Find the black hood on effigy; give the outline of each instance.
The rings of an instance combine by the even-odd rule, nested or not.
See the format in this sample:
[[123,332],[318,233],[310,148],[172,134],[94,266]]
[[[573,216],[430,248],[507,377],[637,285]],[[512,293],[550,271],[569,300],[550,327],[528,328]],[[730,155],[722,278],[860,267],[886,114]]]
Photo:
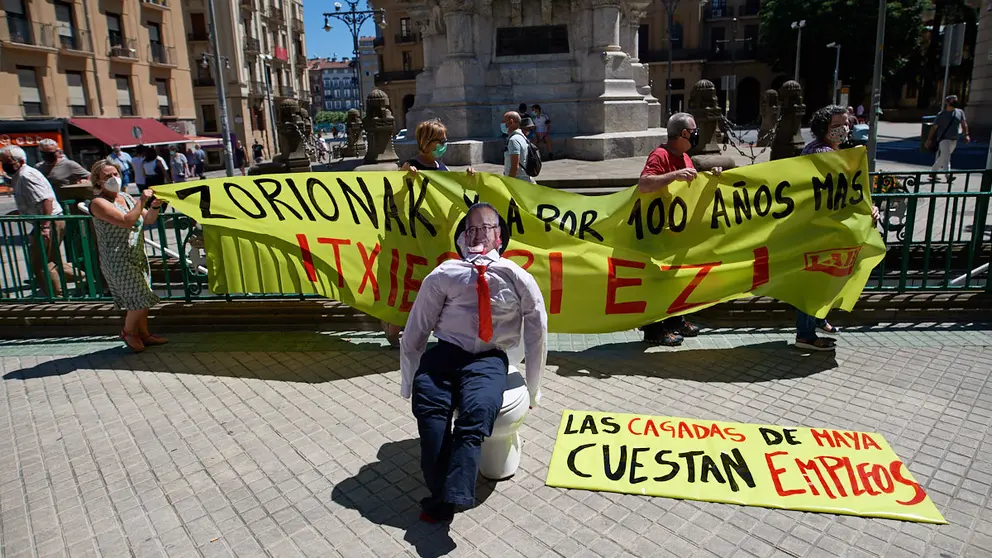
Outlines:
[[490,208],[497,214],[501,235],[501,244],[497,251],[502,255],[504,253],[510,240],[511,232],[510,228],[501,214],[491,204],[484,202],[478,202],[471,206],[456,227],[453,239],[455,242],[456,249],[460,257],[465,257],[459,244],[458,239],[464,234],[467,227],[467,219],[469,214],[474,210],[480,208]]

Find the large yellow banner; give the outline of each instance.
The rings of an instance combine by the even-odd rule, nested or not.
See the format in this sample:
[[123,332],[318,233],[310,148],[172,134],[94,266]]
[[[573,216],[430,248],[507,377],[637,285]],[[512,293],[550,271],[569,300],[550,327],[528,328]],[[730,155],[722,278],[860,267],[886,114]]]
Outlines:
[[947,523],[928,496],[880,434],[819,428],[787,427],[628,414],[564,410],[546,480],[548,486],[668,497],[796,510],[868,516],[932,523]]
[[870,183],[864,149],[860,148],[748,166],[724,172],[720,178],[703,172],[691,183],[676,182],[662,192],[641,195],[635,187],[604,197],[571,194],[497,175],[444,172],[341,172],[225,178],[154,187],[157,196],[205,225],[210,289],[216,293],[314,293],[335,299],[394,324],[404,324],[423,277],[440,262],[456,256],[452,233],[470,204],[478,200],[492,203],[507,219],[513,236],[506,255],[533,273],[545,296],[552,332],[602,332],[623,330],[751,294],[773,296],[821,318],[834,307],[851,310],[885,247],[871,220]]

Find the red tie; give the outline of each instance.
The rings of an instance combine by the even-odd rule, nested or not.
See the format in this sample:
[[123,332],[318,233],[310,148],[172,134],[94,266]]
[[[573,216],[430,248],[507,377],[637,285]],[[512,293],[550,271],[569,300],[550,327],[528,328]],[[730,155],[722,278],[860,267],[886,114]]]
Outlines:
[[485,275],[487,268],[485,265],[475,265],[478,275],[476,289],[477,287],[479,319],[479,338],[485,342],[489,342],[492,338],[493,333],[490,297],[490,290]]

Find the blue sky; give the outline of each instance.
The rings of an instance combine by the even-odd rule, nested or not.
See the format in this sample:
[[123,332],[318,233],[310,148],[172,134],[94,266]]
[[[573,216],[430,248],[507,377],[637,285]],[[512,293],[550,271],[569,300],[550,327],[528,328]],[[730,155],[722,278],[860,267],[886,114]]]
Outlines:
[[[308,58],[319,57],[331,57],[336,53],[339,58],[352,56],[352,40],[350,32],[342,22],[331,18],[330,23],[333,29],[329,32],[323,31],[324,19],[321,13],[334,11],[333,1],[313,2],[304,2],[304,20]],[[363,26],[361,36],[375,36],[375,26],[370,18]],[[359,4],[359,9],[366,9],[364,1]],[[341,2],[346,7],[347,3]]]

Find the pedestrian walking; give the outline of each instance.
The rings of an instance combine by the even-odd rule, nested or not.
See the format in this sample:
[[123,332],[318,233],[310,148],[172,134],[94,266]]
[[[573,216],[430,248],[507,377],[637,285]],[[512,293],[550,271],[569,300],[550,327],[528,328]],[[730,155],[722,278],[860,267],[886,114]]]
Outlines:
[[[693,182],[697,172],[687,152],[698,144],[699,132],[693,117],[687,113],[675,113],[668,119],[667,132],[668,141],[651,152],[641,173],[638,185],[639,192],[643,195],[652,195],[668,187],[675,181]],[[689,322],[682,316],[674,316],[642,327],[645,342],[670,346],[682,345],[685,337],[696,337],[699,333],[699,328]],[[712,172],[717,175],[721,173],[721,168],[714,168]]]
[[152,292],[150,269],[144,246],[143,226],[155,223],[162,205],[150,189],[143,191],[138,202],[122,190],[122,184],[117,167],[105,159],[96,162],[92,168],[95,195],[89,204],[98,245],[100,268],[118,309],[126,311],[125,321],[120,336],[127,346],[136,352],[141,352],[148,346],[165,344],[167,339],[150,334],[148,326],[149,308],[159,302],[159,297]]
[[[26,154],[21,147],[9,145],[0,149],[0,163],[5,174],[11,179],[13,194],[18,214],[26,216],[61,216],[64,212],[57,200],[54,189],[49,181],[41,171],[28,165]],[[61,297],[63,293],[63,285],[60,279],[60,269],[67,282],[75,278],[71,265],[62,261],[60,251],[65,233],[65,220],[54,219],[47,221],[36,221],[34,227],[27,233],[34,288],[38,289],[46,296]]]
[[[960,132],[963,130],[963,138],[966,143],[970,141],[969,128],[964,111],[958,107],[958,99],[956,95],[951,95],[945,98],[943,110],[937,115],[928,135],[927,147],[936,153],[935,161],[931,170],[935,172],[940,171],[947,172],[951,171],[951,157],[956,148]],[[951,177],[947,177],[949,182]]]
[[504,175],[533,183],[533,179],[524,171],[527,164],[528,150],[529,143],[521,126],[521,117],[519,113],[510,111],[504,114],[501,129],[503,133],[507,135],[507,143],[504,153]]
[[205,179],[205,168],[206,154],[199,144],[195,143],[191,155],[191,163],[193,167],[193,171],[201,180]]
[[120,144],[113,144],[111,154],[107,157],[114,165],[118,167],[125,188],[134,178],[134,174],[132,166],[132,157],[126,152],[122,150]]
[[553,147],[550,139],[551,121],[550,117],[543,112],[540,105],[536,104],[532,106],[532,119],[535,125],[535,139],[534,143],[539,147],[543,144],[547,148],[548,154],[547,160],[551,160],[554,158],[553,151]]
[[240,170],[242,176],[246,175],[245,167],[246,167],[247,156],[244,147],[239,140],[235,140],[234,145],[234,166]]
[[146,187],[146,177],[144,171],[145,156],[148,149],[145,145],[138,145],[135,150],[135,154],[132,158],[132,167],[134,170],[134,180],[139,193],[143,192]]
[[[171,181],[171,173],[168,165],[163,157],[159,156],[154,146],[148,146],[145,150],[145,154],[142,163],[142,167],[145,180],[145,186],[148,187],[165,184]],[[139,190],[144,191],[144,189],[139,187]]]
[[170,149],[170,168],[172,180],[173,183],[185,182],[190,173],[188,160],[185,155],[178,150],[176,146],[172,146]]
[[[522,346],[525,352],[526,382],[532,408],[539,404],[541,374],[547,358],[547,318],[543,296],[533,276],[502,255],[510,239],[510,227],[490,204],[474,204],[456,229],[454,238],[460,258],[444,261],[425,278],[409,316],[401,345],[401,397],[411,398],[420,436],[421,469],[430,495],[421,501],[421,520],[431,523],[451,521],[457,506],[474,506],[482,440],[490,436],[501,406],[507,382],[509,350]],[[426,350],[432,332],[439,342]]]
[[264,149],[257,139],[255,139],[252,148],[253,160],[255,164],[259,164],[263,161]]

